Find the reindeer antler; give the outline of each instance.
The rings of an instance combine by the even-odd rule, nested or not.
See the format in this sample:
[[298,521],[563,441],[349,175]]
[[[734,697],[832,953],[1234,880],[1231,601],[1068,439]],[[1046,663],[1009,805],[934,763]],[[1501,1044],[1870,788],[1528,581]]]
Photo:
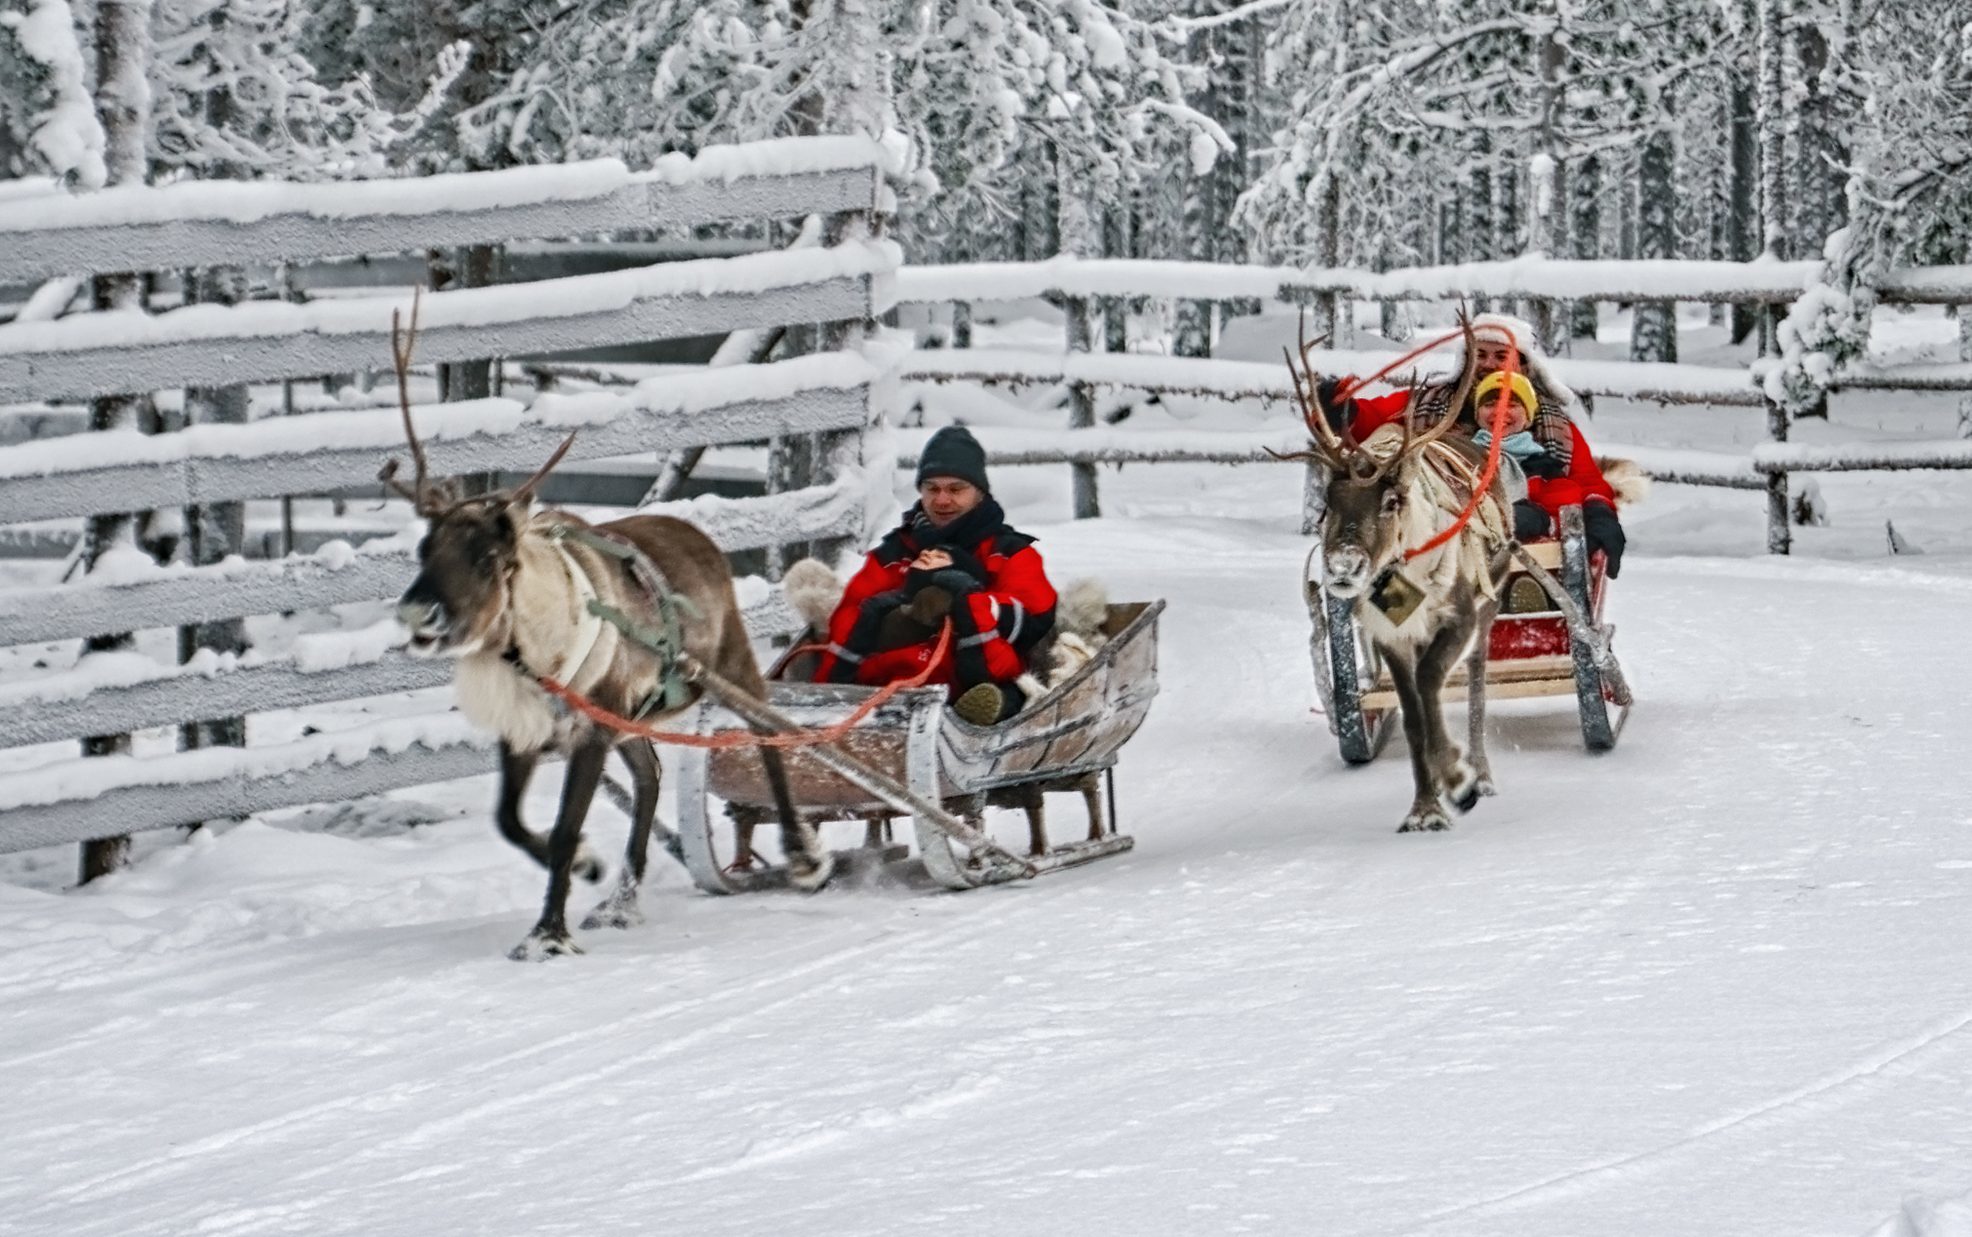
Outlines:
[[414,484],[409,488],[395,478],[400,464],[395,458],[388,459],[378,473],[378,480],[397,493],[411,501],[417,513],[424,516],[435,515],[442,506],[429,481],[427,457],[413,425],[408,385],[410,365],[417,337],[421,290],[415,288],[409,330],[404,329],[400,311],[392,309],[392,353],[403,425],[415,466]]
[[532,498],[535,489],[545,480],[547,476],[561,461],[571,448],[576,438],[576,432],[571,432],[552,454],[545,464],[534,474],[513,491],[511,497],[515,501],[524,501]]
[[1326,335],[1310,342],[1306,336],[1306,317],[1304,308],[1299,322],[1297,336],[1299,365],[1296,352],[1283,346],[1283,352],[1298,403],[1313,440],[1310,452],[1281,455],[1282,459],[1313,459],[1330,467],[1340,466],[1349,449],[1337,431],[1332,427],[1319,403],[1316,379],[1307,354],[1326,340]]
[[1444,436],[1460,416],[1475,384],[1477,363],[1474,334],[1467,307],[1461,303],[1457,319],[1463,339],[1464,357],[1463,369],[1450,404],[1440,421],[1421,437],[1407,445],[1407,450],[1419,449]]

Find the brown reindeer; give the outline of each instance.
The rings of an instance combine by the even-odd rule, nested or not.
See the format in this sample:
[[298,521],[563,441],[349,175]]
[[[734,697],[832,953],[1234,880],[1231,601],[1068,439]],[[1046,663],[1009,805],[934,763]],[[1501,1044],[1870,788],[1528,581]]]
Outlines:
[[[1471,328],[1461,315],[1467,361],[1443,417],[1421,434],[1412,435],[1416,387],[1399,423],[1382,427],[1358,445],[1331,428],[1318,402],[1303,339],[1300,370],[1288,356],[1300,404],[1314,441],[1298,458],[1312,459],[1327,469],[1326,506],[1320,530],[1324,586],[1330,596],[1347,601],[1390,672],[1412,758],[1415,795],[1398,831],[1447,829],[1451,822],[1440,801],[1447,798],[1462,813],[1493,790],[1484,744],[1485,653],[1510,550],[1510,505],[1504,484],[1496,475],[1466,524],[1443,545],[1411,556],[1454,523],[1470,501],[1483,470],[1484,454],[1462,436],[1446,437],[1475,382]],[[1454,664],[1468,651],[1469,758],[1446,736],[1439,696]]]
[[[669,618],[687,654],[745,691],[764,698],[767,688],[748,640],[725,555],[701,530],[675,517],[635,516],[594,526],[561,511],[533,509],[534,492],[572,444],[572,434],[537,473],[511,492],[461,498],[450,483],[429,479],[424,451],[412,425],[406,379],[416,328],[414,307],[411,331],[401,336],[393,318],[393,342],[405,430],[416,469],[412,486],[395,481],[396,461],[388,462],[380,478],[412,502],[429,527],[418,549],[420,571],[397,605],[414,654],[456,658],[455,690],[460,709],[472,722],[499,735],[501,782],[496,819],[503,835],[549,869],[544,911],[529,936],[509,954],[518,961],[580,951],[566,927],[565,906],[572,874],[599,880],[602,866],[581,844],[582,827],[610,751],[620,751],[634,778],[632,823],[620,883],[581,926],[627,927],[642,921],[637,902],[660,786],[660,764],[649,740],[623,737],[559,706],[536,682],[546,675],[619,716],[658,722],[696,702],[698,689],[677,679],[665,656],[597,614],[594,602],[658,631],[667,623],[649,584],[673,597]],[[833,860],[793,807],[780,754],[765,746],[759,750],[779,811],[791,882],[804,890],[819,889],[832,874]],[[544,840],[521,820],[522,797],[541,756],[553,750],[568,760],[555,828]]]

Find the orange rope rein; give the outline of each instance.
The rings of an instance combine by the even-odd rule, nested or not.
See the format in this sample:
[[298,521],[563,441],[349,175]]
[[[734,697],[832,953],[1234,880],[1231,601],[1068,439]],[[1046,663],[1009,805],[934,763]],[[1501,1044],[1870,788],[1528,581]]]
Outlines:
[[924,668],[911,678],[884,685],[841,720],[823,728],[779,734],[732,732],[721,735],[699,735],[665,731],[620,715],[593,702],[547,675],[537,676],[536,681],[549,694],[597,724],[620,733],[678,746],[716,750],[750,747],[798,748],[835,742],[899,692],[923,686],[943,660],[951,645],[953,626],[949,617],[943,624],[936,647]]
[[[1488,493],[1496,475],[1502,453],[1504,425],[1511,396],[1510,382],[1502,382],[1493,410],[1490,440],[1484,465],[1464,508],[1454,522],[1420,547],[1405,551],[1403,560],[1408,562],[1447,543],[1466,527],[1482,501]],[[1502,371],[1510,376],[1517,372],[1516,351],[1510,351]]]
[[1425,343],[1400,356],[1368,377],[1360,380],[1344,378],[1334,395],[1337,400],[1347,399],[1355,393],[1371,385],[1411,361],[1445,344],[1461,338],[1462,332],[1455,331]]

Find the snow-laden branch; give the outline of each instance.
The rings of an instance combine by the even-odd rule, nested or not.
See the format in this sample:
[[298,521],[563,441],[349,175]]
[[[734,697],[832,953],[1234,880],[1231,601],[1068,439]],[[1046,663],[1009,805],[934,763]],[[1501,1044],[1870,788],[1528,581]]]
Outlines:
[[106,183],[106,138],[89,92],[87,67],[76,34],[75,16],[66,0],[30,0],[27,13],[0,13],[0,30],[8,31],[26,59],[43,67],[48,104],[32,117],[29,140],[49,172],[84,189],[98,189]]

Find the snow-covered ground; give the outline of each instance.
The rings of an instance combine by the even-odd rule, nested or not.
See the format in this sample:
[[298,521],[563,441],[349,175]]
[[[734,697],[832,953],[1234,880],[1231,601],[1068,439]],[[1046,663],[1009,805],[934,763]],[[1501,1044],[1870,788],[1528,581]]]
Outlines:
[[[1065,468],[1004,469],[994,488],[1061,578],[1100,574],[1118,599],[1165,596],[1161,696],[1119,768],[1120,813],[1135,852],[1027,885],[949,896],[873,886],[709,899],[660,857],[641,928],[586,937],[587,956],[526,968],[501,956],[533,920],[543,880],[488,824],[488,778],[147,845],[133,871],[65,892],[67,852],[8,859],[0,889],[0,1233],[897,1233],[1688,1234],[1961,1237],[1972,1230],[1972,807],[1967,807],[1964,613],[1972,602],[1972,476],[1936,473],[1823,478],[1830,525],[1801,531],[1797,558],[1765,558],[1760,494],[1663,487],[1628,519],[1633,550],[1610,606],[1639,705],[1614,753],[1588,756],[1566,701],[1496,703],[1492,750],[1503,790],[1445,835],[1396,835],[1410,789],[1400,736],[1374,766],[1347,769],[1315,712],[1300,600],[1299,471],[1288,467],[1157,466],[1103,472],[1104,520],[1068,522]],[[1593,429],[1609,441],[1722,449],[1760,439],[1758,413],[1610,408]],[[1829,434],[1949,437],[1952,404],[1839,400]],[[933,411],[1018,416],[1001,402],[953,393]],[[1889,557],[1884,520],[1925,554]],[[623,820],[599,806],[594,831],[613,845]],[[545,823],[555,784],[547,777],[529,807]]]

